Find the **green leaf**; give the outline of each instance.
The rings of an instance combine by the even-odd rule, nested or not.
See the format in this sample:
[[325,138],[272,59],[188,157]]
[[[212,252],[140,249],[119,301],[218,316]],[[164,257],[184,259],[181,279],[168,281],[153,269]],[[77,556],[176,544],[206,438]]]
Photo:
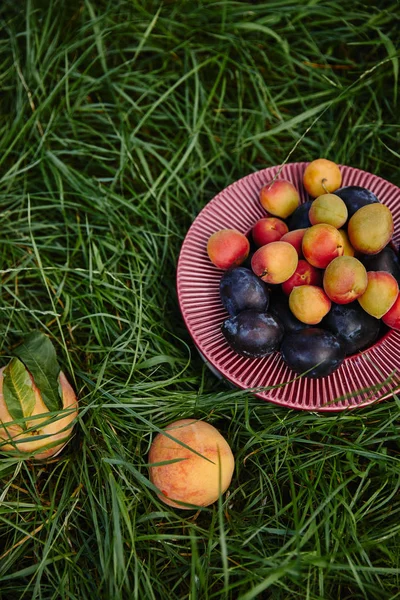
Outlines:
[[[3,375],[3,396],[9,413],[14,420],[22,420],[31,416],[35,406],[36,399],[31,378],[23,363],[17,358],[13,358],[4,370]],[[26,426],[23,422],[22,426],[25,430]]]
[[35,384],[41,393],[42,399],[49,411],[56,411],[62,409],[62,400],[59,388],[59,379],[60,367],[57,361],[56,353],[53,345],[49,338],[41,332],[35,331],[27,336],[21,345],[14,350],[13,354],[21,360],[32,376]]

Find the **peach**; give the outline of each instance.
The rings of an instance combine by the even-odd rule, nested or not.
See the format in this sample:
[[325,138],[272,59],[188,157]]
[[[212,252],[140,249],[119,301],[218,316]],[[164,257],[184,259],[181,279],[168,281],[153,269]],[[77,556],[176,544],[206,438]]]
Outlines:
[[367,271],[368,283],[365,293],[358,298],[358,302],[367,313],[378,319],[382,318],[393,306],[398,296],[399,288],[397,281],[391,274],[385,271]]
[[390,309],[383,315],[382,320],[387,326],[393,329],[400,331],[400,293],[399,293],[394,303]]
[[300,197],[298,191],[292,183],[286,180],[277,179],[263,186],[260,192],[260,200],[261,204],[266,211],[272,215],[284,219],[290,216],[300,204]]
[[302,242],[305,232],[308,228],[300,228],[302,229],[297,229],[290,231],[282,236],[281,241],[285,241],[289,243],[294,246],[300,259],[303,256],[302,251]]
[[[150,472],[150,480],[159,490],[159,498],[169,506],[185,509],[190,509],[194,506],[207,506],[218,500],[219,496],[225,492],[230,484],[234,469],[234,459],[230,446],[216,428],[204,421],[193,419],[182,419],[167,426],[165,430],[173,439],[160,432],[156,437],[151,446],[149,454]],[[167,461],[177,461],[157,466],[156,463],[163,463]]]
[[309,211],[309,219],[312,225],[320,223],[327,223],[337,228],[339,228],[346,223],[348,216],[348,210],[345,203],[340,197],[330,193],[331,194],[322,194],[315,199],[312,204]]
[[331,307],[331,302],[323,289],[317,286],[309,285],[302,285],[293,289],[289,297],[289,307],[294,316],[301,322],[311,325],[318,324],[329,311]]
[[17,424],[11,416],[6,405],[3,394],[3,374],[5,367],[0,370],[0,451],[18,455],[22,454],[35,459],[46,459],[60,452],[71,436],[74,422],[77,416],[78,410],[77,398],[73,389],[62,372],[60,372],[59,379],[62,395],[63,409],[57,417],[49,416],[49,412],[38,389],[32,381],[32,387],[34,391],[36,400],[34,408],[30,416],[35,418],[24,422],[28,431]]
[[207,247],[207,253],[212,263],[219,268],[225,270],[238,266],[244,262],[248,255],[250,250],[250,244],[248,238],[242,233],[234,229],[222,229],[212,234],[208,240]]
[[252,238],[257,247],[260,247],[274,241],[279,241],[283,235],[288,232],[288,227],[284,221],[275,217],[269,217],[258,220],[252,229]]
[[304,257],[309,263],[318,268],[326,268],[331,261],[338,256],[343,255],[343,241],[338,229],[328,224],[317,224],[307,229],[304,235],[302,243],[302,250]]
[[303,184],[305,189],[311,196],[315,198],[323,194],[333,192],[340,187],[342,179],[340,168],[337,164],[329,160],[323,158],[319,158],[309,163],[304,172],[303,177]]
[[338,304],[347,304],[355,300],[365,292],[368,282],[367,272],[363,264],[356,258],[349,256],[340,256],[331,261],[324,272],[323,281],[323,286],[326,293],[331,300]]
[[346,256],[354,256],[355,252],[354,248],[351,245],[346,230],[342,229],[338,230],[342,238],[343,246],[343,255]]
[[392,237],[394,230],[393,218],[390,209],[386,206],[380,203],[373,203],[362,207],[356,211],[349,221],[347,230],[350,242],[354,249],[365,254],[377,254],[388,244]]
[[252,258],[251,265],[253,272],[265,282],[273,284],[278,284],[282,283],[291,277],[295,271],[298,263],[298,256],[294,247],[287,242],[278,241],[272,242],[258,249],[254,254]]
[[315,285],[321,287],[322,283],[322,275],[321,271],[317,269],[310,264],[304,259],[299,259],[297,267],[293,275],[286,281],[282,285],[282,291],[288,296],[289,296],[293,288],[298,286],[305,285]]

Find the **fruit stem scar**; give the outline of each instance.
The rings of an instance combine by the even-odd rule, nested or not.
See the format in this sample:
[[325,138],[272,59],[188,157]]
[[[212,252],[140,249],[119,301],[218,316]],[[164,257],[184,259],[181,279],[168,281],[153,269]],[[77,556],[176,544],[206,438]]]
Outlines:
[[324,178],[321,181],[321,185],[327,194],[328,192],[329,194],[329,191],[326,186],[324,182],[328,181],[326,180],[328,179]]
[[267,275],[268,275],[268,269],[265,269],[261,274],[260,276],[261,278]]

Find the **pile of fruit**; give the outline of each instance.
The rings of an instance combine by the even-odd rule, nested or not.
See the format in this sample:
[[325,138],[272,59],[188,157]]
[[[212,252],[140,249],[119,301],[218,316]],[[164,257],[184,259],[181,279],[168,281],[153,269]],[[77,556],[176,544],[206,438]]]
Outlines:
[[256,358],[280,351],[284,361],[294,372],[315,378],[327,376],[336,370],[347,356],[367,349],[389,328],[400,330],[400,265],[397,251],[391,243],[394,227],[391,211],[368,189],[358,186],[341,187],[342,179],[339,166],[327,159],[318,159],[308,164],[303,175],[303,187],[313,199],[301,204],[298,189],[289,181],[277,178],[263,186],[260,192],[260,202],[267,214],[255,223],[248,235],[233,229],[223,229],[211,234],[207,244],[207,253],[213,264],[224,271],[220,283],[220,300],[230,316],[222,323],[222,333],[232,349],[242,356]]

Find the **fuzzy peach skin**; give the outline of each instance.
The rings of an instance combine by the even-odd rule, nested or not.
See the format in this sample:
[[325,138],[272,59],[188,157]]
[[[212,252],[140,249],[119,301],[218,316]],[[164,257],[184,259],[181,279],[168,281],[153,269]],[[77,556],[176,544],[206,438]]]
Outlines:
[[[36,405],[31,416],[43,415],[43,419],[36,418],[26,423],[28,429],[35,428],[30,432],[24,432],[18,424],[7,424],[14,420],[9,413],[3,397],[3,366],[0,370],[0,452],[8,452],[26,455],[35,459],[46,459],[58,453],[68,441],[72,432],[74,420],[78,412],[78,402],[74,391],[64,374],[60,371],[60,382],[63,398],[63,407],[66,411],[66,416],[45,424],[51,418],[45,414],[49,412],[42,399],[37,387],[33,384],[36,397]],[[29,436],[33,436],[44,435],[49,437],[38,440],[26,441]],[[12,441],[12,443],[3,444],[2,441]]]
[[[202,455],[200,456],[160,433],[154,439],[149,454],[149,463],[152,464],[179,458],[185,460],[161,466],[150,467],[150,480],[160,490],[159,498],[170,506],[185,509],[191,508],[180,504],[176,501],[198,506],[207,506],[215,502],[228,488],[232,478],[234,467],[234,458],[228,443],[215,427],[203,421],[192,419],[184,419],[175,422],[166,427],[169,434]],[[201,456],[208,458],[211,463]]]

